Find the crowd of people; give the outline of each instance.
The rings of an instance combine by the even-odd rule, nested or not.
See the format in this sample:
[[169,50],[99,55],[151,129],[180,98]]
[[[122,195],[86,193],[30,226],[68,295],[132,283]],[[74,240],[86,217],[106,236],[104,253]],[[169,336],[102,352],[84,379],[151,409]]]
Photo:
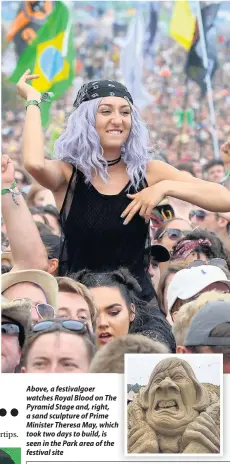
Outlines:
[[[22,111],[19,99],[17,112],[5,111],[2,137],[2,373],[75,372],[123,373],[125,353],[223,353],[224,373],[230,373],[230,232],[230,123],[228,111],[229,95],[218,83],[215,87],[218,135],[221,158],[216,160],[214,155],[206,100],[200,108],[193,125],[178,129],[174,112],[182,102],[184,89],[181,79],[182,53],[177,45],[171,46],[169,56],[162,49],[153,72],[146,70],[144,78],[149,92],[153,94],[153,104],[140,113],[135,107],[129,91],[120,83],[119,56],[119,41],[110,43],[91,34],[90,48],[81,38],[86,33],[78,26],[80,34],[76,35],[79,49],[78,76],[72,90],[51,108],[55,118],[43,136],[39,104],[42,95],[27,83],[38,77],[25,72],[17,86],[18,97],[27,101],[27,109]],[[191,84],[192,92],[188,103],[197,111],[198,92],[195,84]],[[160,69],[171,65],[171,73],[167,81],[161,82]],[[218,72],[224,88],[227,70],[221,68]],[[65,127],[64,120],[74,102],[74,108]]]

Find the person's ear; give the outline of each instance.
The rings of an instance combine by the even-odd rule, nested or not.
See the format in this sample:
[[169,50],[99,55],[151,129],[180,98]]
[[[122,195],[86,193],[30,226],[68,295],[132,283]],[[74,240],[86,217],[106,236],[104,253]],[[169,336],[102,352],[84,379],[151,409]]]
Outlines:
[[135,318],[135,305],[132,303],[130,307],[131,308],[130,315],[130,322],[133,322]]
[[58,259],[54,258],[48,260],[48,270],[47,272],[52,275],[56,275],[57,269],[58,269],[59,261]]
[[218,219],[218,223],[220,228],[222,229],[226,229],[227,227],[228,221],[224,218],[219,216]]

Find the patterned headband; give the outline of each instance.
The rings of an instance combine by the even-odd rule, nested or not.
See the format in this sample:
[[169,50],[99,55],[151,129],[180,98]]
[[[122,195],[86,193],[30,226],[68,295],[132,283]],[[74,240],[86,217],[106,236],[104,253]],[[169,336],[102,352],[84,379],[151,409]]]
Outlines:
[[201,239],[197,240],[184,240],[177,244],[172,254],[171,259],[172,260],[180,259],[184,259],[188,257],[191,253],[197,246],[202,245],[210,247],[212,246],[211,242],[207,239]]
[[115,96],[123,98],[127,100],[129,104],[133,104],[133,100],[127,88],[119,82],[110,80],[102,80],[100,81],[96,81],[85,84],[81,87],[74,102],[73,107],[78,108],[82,102],[93,100],[97,98],[102,98],[108,96]]

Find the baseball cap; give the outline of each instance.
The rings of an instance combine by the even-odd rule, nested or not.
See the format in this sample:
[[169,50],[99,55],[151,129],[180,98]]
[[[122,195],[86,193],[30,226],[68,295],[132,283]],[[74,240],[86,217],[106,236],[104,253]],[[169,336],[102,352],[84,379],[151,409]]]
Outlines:
[[168,287],[167,297],[168,303],[168,308],[170,312],[177,298],[179,298],[182,300],[186,300],[194,296],[211,284],[213,283],[220,282],[227,284],[230,289],[230,280],[228,280],[226,275],[223,270],[216,266],[210,265],[204,265],[202,266],[192,267],[188,269],[183,269],[177,272],[170,283]]
[[170,260],[170,254],[167,248],[162,245],[157,244],[150,246],[150,253],[151,255],[156,261],[161,262],[166,262]]
[[34,269],[30,270],[11,271],[2,275],[1,280],[2,287],[1,290],[2,293],[9,288],[17,283],[28,282],[32,283],[39,286],[45,294],[47,299],[47,303],[50,304],[56,311],[58,308],[58,285],[55,278],[51,275],[44,271],[40,270],[35,270]]
[[230,323],[230,301],[219,300],[218,301],[212,302],[207,303],[203,308],[199,310],[193,318],[187,332],[184,344],[184,346],[230,346],[230,337],[221,337],[211,336],[210,333],[219,325],[225,323]]

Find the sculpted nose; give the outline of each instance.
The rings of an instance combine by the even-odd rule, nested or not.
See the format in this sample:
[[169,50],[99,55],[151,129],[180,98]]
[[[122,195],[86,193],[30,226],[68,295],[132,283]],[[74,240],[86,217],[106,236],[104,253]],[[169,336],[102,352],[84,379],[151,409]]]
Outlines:
[[179,390],[178,386],[175,383],[170,377],[167,377],[163,380],[162,380],[158,386],[158,388],[173,388],[177,390]]

